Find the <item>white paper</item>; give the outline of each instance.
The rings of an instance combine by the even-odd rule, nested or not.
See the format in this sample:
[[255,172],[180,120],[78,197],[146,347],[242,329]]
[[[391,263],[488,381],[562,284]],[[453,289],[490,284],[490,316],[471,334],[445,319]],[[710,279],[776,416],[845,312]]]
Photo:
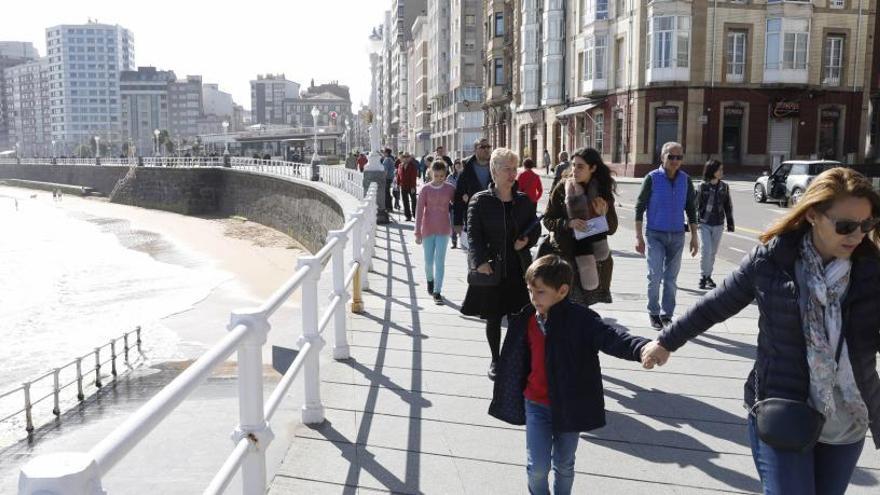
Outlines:
[[577,241],[589,237],[606,232],[608,232],[609,228],[606,216],[603,215],[589,220],[587,220],[587,228],[585,231],[574,229],[574,236]]

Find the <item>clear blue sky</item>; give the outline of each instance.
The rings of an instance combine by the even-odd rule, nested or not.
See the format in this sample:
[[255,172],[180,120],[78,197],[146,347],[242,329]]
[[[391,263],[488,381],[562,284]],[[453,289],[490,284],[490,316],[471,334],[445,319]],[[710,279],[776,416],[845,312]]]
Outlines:
[[232,93],[236,102],[250,108],[249,81],[262,73],[285,73],[287,78],[306,86],[313,77],[317,83],[336,80],[351,87],[353,104],[369,101],[370,80],[367,38],[373,27],[382,23],[384,11],[390,8],[391,0],[252,0],[245,2],[219,2],[155,0],[151,2],[125,2],[105,0],[40,0],[29,2],[4,2],[0,41],[33,41],[42,56],[46,54],[45,29],[53,25],[86,23],[89,17],[107,24],[118,24],[134,32],[137,65],[152,65],[164,70],[173,70],[179,78],[191,74],[202,75],[205,83],[219,83],[222,90]]

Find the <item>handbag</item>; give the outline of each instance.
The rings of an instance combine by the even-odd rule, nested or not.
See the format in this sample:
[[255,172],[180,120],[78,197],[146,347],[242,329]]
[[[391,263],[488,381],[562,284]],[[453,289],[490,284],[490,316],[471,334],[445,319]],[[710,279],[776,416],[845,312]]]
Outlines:
[[489,264],[492,269],[492,274],[486,274],[478,272],[476,269],[469,269],[467,276],[467,281],[468,285],[482,287],[494,287],[500,285],[501,279],[501,272],[497,268],[495,260],[490,260]]
[[[750,414],[754,415],[757,433],[761,440],[775,449],[792,452],[803,453],[812,449],[819,439],[826,420],[825,416],[807,403],[803,401],[780,398],[766,398],[755,403],[750,410]],[[835,356],[835,362],[839,361],[845,339],[841,334]],[[759,387],[758,373],[756,369],[754,386],[756,400],[759,396],[758,391]]]

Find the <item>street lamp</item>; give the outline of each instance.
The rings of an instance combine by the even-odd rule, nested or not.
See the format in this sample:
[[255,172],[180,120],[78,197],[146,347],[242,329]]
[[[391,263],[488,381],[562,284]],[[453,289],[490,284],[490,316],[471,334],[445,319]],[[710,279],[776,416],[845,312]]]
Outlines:
[[510,116],[508,120],[509,135],[508,148],[513,150],[514,132],[514,115],[516,111],[517,106],[515,101],[512,97],[509,104],[510,112]]
[[99,144],[100,140],[100,136],[96,136],[94,137],[95,143],[95,147],[96,147],[95,151],[95,155],[96,159],[100,159],[100,146]]
[[350,138],[350,123],[348,118],[346,118],[344,122],[345,122],[345,126],[346,148],[346,155],[349,155],[351,153]]
[[464,154],[463,150],[464,146],[464,134],[465,118],[465,114],[461,113],[459,116],[459,126],[458,133],[459,149],[459,158],[464,161]]
[[159,138],[160,132],[158,129],[154,129],[153,134],[154,134],[155,142],[155,151],[154,156],[158,157],[159,155]]
[[228,128],[230,124],[227,120],[222,121],[222,126],[224,130],[224,142],[225,144],[224,155],[229,155],[228,142],[227,134]]
[[319,161],[318,152],[317,127],[317,119],[320,113],[316,105],[312,107],[311,114],[313,118],[313,126],[314,142],[313,146],[314,150],[311,162],[311,181],[319,181],[320,177],[318,165]]
[[54,140],[51,141],[52,151],[52,157],[53,159],[56,158],[56,141]]

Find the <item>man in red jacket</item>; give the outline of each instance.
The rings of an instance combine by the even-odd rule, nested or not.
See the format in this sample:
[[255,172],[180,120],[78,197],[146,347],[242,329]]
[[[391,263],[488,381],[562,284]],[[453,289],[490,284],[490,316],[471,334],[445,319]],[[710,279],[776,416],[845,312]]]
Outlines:
[[523,162],[524,170],[519,175],[517,179],[517,183],[520,191],[526,194],[533,203],[537,204],[543,193],[543,186],[540,177],[534,172],[535,162],[530,158],[526,158]]
[[366,165],[367,165],[368,161],[366,154],[362,153],[358,155],[357,162],[357,167],[360,172],[363,172]]
[[418,175],[418,165],[409,153],[404,153],[401,158],[401,163],[397,170],[397,181],[403,198],[405,221],[411,221],[415,213],[416,197],[416,191]]

